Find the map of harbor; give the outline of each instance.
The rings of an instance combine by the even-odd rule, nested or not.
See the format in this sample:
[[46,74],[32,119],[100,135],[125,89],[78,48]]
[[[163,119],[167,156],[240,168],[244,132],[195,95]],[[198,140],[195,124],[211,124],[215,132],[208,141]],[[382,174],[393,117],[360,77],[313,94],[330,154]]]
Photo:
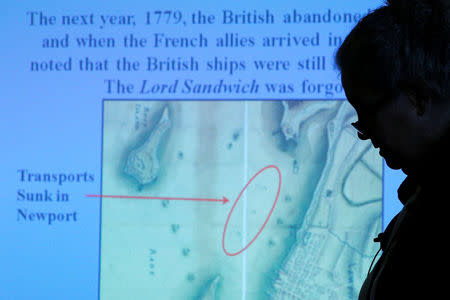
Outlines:
[[[290,101],[112,101],[104,101],[103,120],[102,201],[100,299],[189,299],[212,300],[239,299],[253,300],[270,299],[356,299],[373,257],[378,249],[372,240],[381,230],[382,198],[382,161],[370,142],[359,140],[350,123],[356,121],[356,113],[346,101],[314,100]],[[249,182],[252,177],[267,166],[276,166],[282,177],[271,167]],[[225,223],[235,203],[225,234]],[[237,255],[227,255],[239,252],[254,239],[249,247]],[[236,202],[247,183],[241,198]]]

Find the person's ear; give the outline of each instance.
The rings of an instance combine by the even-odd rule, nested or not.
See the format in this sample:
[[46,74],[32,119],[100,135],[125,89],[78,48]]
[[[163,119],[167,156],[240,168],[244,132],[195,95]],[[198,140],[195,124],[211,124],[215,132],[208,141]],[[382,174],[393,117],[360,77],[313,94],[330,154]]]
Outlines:
[[431,105],[431,95],[427,86],[424,81],[416,81],[408,83],[408,86],[403,89],[410,102],[415,108],[418,116],[423,116],[430,111]]
[[431,102],[430,98],[422,95],[414,91],[409,90],[404,93],[407,95],[409,101],[415,108],[418,116],[423,116],[429,107],[430,102]]

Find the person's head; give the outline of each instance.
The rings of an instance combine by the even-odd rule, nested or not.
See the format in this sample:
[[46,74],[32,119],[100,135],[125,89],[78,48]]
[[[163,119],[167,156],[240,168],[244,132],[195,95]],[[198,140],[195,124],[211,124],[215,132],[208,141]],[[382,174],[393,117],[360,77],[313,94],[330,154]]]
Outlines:
[[359,138],[370,139],[391,168],[402,169],[407,172],[424,168],[424,157],[430,156],[430,149],[434,149],[450,128],[450,89],[449,80],[450,66],[448,61],[450,57],[450,0],[388,0],[386,4],[362,18],[346,38],[336,53],[336,63],[340,70],[342,83],[348,100],[358,113],[358,121],[354,126],[360,131]]

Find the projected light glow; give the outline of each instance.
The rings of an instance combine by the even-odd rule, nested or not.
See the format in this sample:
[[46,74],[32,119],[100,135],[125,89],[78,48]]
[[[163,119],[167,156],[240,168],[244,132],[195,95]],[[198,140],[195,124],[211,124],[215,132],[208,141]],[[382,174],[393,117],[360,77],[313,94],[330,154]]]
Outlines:
[[369,142],[359,140],[350,124],[356,120],[356,113],[347,102],[334,61],[335,50],[360,18],[383,3],[336,1],[253,1],[220,3],[213,1],[165,1],[112,3],[104,1],[59,2],[49,0],[36,2],[0,3],[3,20],[2,75],[3,102],[0,120],[3,131],[0,225],[1,299],[247,299],[284,299],[288,294],[302,299],[355,299],[377,247],[372,240],[399,209],[396,190],[404,175],[389,170]]

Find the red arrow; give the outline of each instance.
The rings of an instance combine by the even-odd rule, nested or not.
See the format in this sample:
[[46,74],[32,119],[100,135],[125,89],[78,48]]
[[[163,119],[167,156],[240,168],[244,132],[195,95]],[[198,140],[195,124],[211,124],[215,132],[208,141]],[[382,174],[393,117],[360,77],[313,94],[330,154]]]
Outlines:
[[87,194],[86,197],[103,198],[111,198],[132,199],[136,199],[157,200],[172,200],[193,201],[214,202],[221,202],[225,204],[230,200],[225,197],[221,198],[223,199],[207,198],[188,198],[166,197],[162,197],[140,196],[136,196],[114,195],[93,195]]

